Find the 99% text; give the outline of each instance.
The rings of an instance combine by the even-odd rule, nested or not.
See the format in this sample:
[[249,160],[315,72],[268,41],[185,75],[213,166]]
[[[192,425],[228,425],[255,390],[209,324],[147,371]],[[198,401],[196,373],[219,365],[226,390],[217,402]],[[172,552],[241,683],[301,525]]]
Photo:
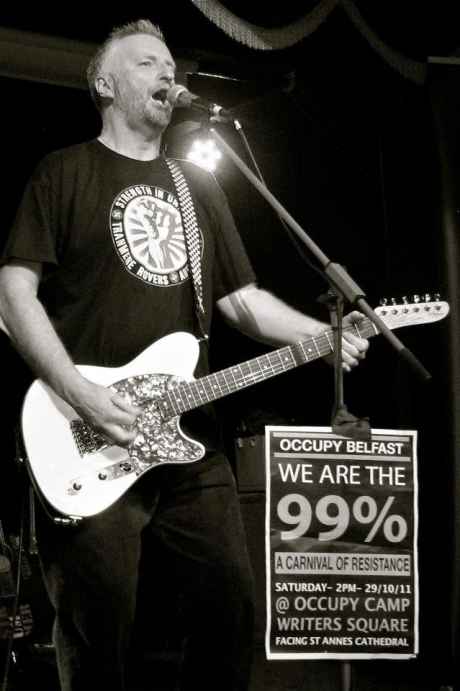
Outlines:
[[317,539],[321,541],[336,540],[345,534],[349,527],[352,516],[359,524],[371,526],[364,540],[367,543],[371,543],[381,529],[388,543],[398,543],[405,539],[408,531],[408,525],[404,517],[398,514],[389,514],[395,496],[388,496],[380,510],[375,499],[370,496],[361,496],[355,499],[350,507],[346,500],[342,497],[337,495],[327,495],[318,500],[314,509],[306,496],[296,493],[291,493],[281,498],[277,505],[277,516],[284,524],[294,526],[291,530],[281,531],[281,540],[291,540],[301,537],[309,531],[314,515],[320,524],[331,529],[318,532]]

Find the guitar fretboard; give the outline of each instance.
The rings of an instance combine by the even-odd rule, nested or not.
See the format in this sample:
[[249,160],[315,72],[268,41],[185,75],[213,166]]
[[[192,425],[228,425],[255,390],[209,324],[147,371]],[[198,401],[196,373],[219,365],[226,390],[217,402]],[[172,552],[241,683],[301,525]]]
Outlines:
[[[331,353],[333,349],[333,330],[326,330],[316,337],[310,337],[306,340],[284,347],[190,382],[184,382],[165,393],[162,398],[162,415],[167,416],[178,415],[275,376],[306,363],[313,361]],[[359,324],[355,322],[349,326],[344,326],[343,331],[352,332],[361,337],[368,338],[380,332],[369,319],[365,318]]]

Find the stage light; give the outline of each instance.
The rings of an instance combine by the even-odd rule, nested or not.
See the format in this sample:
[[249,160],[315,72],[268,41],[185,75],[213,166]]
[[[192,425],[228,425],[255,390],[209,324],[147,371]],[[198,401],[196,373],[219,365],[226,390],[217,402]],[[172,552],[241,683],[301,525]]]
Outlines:
[[195,139],[192,143],[190,150],[187,154],[187,158],[206,170],[212,172],[216,170],[218,161],[222,155],[212,138],[205,139]]

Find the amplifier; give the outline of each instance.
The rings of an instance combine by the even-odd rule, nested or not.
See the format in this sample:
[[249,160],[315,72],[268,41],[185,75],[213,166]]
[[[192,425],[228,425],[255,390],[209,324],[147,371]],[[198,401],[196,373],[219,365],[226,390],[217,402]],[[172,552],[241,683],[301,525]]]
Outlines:
[[235,473],[239,492],[265,492],[265,436],[261,434],[247,437],[239,437],[235,439],[234,447],[235,453]]

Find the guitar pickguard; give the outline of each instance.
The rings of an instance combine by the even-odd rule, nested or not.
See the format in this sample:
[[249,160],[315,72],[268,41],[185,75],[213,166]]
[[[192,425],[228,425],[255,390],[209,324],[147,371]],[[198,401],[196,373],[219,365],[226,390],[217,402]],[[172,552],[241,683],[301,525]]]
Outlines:
[[114,384],[114,388],[134,405],[143,408],[143,412],[137,418],[135,424],[137,434],[133,442],[128,449],[130,458],[134,460],[142,466],[149,466],[153,463],[166,462],[193,462],[203,457],[205,451],[200,444],[186,437],[180,429],[179,424],[179,415],[169,419],[164,419],[158,406],[158,400],[164,392],[180,385],[182,381],[179,377],[165,374],[147,374],[128,378]]
[[[117,391],[133,405],[144,409],[135,421],[136,437],[127,450],[132,464],[129,470],[135,470],[138,475],[153,464],[164,462],[192,462],[200,459],[204,454],[201,445],[187,438],[180,429],[178,416],[165,420],[158,406],[158,401],[165,392],[181,384],[182,380],[177,376],[166,374],[146,374],[127,378],[113,384],[111,388]],[[107,440],[81,419],[75,419],[70,422],[72,434],[80,456],[90,455],[108,446]]]

